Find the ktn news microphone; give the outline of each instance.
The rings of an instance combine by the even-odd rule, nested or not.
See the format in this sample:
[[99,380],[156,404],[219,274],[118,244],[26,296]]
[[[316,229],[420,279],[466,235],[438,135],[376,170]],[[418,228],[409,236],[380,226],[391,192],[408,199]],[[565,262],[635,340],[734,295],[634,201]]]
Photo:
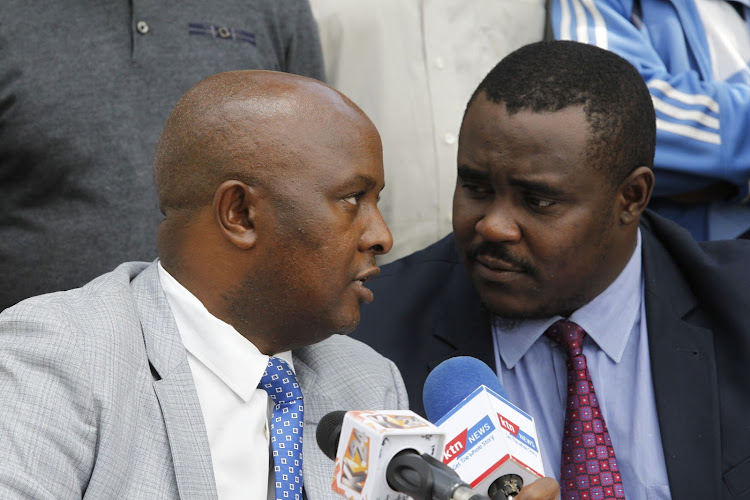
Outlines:
[[423,390],[423,401],[427,417],[446,433],[446,442],[442,461],[457,472],[462,479],[478,492],[496,500],[513,499],[524,485],[544,476],[543,465],[533,418],[511,403],[495,372],[483,362],[473,357],[459,356],[443,361],[427,377]]
[[386,411],[337,411],[329,413],[322,418],[315,433],[318,445],[327,456],[335,461],[332,488],[335,492],[351,500],[402,500],[410,497],[416,500],[490,500],[486,496],[478,494],[462,481],[456,472],[440,460],[444,449],[444,432],[415,413],[407,410]]

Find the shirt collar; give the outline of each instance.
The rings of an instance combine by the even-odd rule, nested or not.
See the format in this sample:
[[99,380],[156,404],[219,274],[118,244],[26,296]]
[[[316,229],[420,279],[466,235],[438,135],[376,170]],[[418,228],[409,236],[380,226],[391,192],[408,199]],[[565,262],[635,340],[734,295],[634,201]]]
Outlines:
[[[638,229],[636,248],[624,269],[605,291],[573,313],[568,319],[578,324],[587,332],[589,337],[617,364],[621,359],[634,323],[639,315],[642,291],[642,278],[641,233]],[[525,321],[518,323],[510,323],[498,317],[493,317],[492,328],[500,355],[507,368],[512,369],[538,339],[543,335],[547,328],[562,317],[556,316],[551,318]]]
[[[268,356],[261,353],[255,345],[240,334],[234,327],[212,315],[198,299],[163,268],[160,261],[158,265],[159,278],[176,322],[181,338],[186,349],[246,403],[257,388],[268,362]],[[291,350],[274,355],[285,360],[294,371]]]

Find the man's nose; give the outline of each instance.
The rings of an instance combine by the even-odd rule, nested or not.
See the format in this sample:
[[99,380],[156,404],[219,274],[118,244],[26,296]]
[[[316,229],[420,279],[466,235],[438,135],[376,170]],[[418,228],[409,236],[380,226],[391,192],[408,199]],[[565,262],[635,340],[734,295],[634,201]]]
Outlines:
[[515,242],[520,240],[521,236],[521,231],[514,215],[513,209],[504,200],[496,200],[490,207],[486,214],[475,224],[476,231],[482,236],[484,240],[492,242]]
[[377,255],[387,254],[392,248],[393,244],[393,239],[390,231],[378,208],[376,206],[371,212],[367,228],[361,239],[360,249],[364,251],[372,250]]

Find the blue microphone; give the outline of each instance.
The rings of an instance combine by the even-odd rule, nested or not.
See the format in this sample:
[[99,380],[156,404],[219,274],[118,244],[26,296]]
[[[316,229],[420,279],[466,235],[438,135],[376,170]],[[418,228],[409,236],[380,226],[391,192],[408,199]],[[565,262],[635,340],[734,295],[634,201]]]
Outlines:
[[543,466],[533,419],[510,403],[508,395],[494,370],[479,359],[466,356],[459,356],[442,361],[428,376],[423,387],[423,403],[428,420],[437,424],[447,434],[443,462],[457,472],[461,478],[482,494],[486,494],[493,500],[509,500],[516,497],[525,483],[531,482],[543,476]]
[[426,379],[423,389],[423,403],[428,420],[435,423],[456,406],[480,386],[484,385],[505,399],[509,400],[506,390],[499,381],[497,375],[487,364],[476,358],[468,356],[459,356],[445,360],[432,370]]

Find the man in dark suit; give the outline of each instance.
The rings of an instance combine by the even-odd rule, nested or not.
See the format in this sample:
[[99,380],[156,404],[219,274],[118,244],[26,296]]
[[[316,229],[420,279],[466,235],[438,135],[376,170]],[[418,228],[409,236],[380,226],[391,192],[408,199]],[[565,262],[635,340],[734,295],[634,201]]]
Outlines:
[[523,47],[500,62],[481,83],[468,103],[460,134],[452,235],[423,250],[384,267],[379,278],[368,283],[379,299],[364,309],[360,328],[353,334],[395,361],[405,380],[413,409],[422,413],[421,391],[428,372],[443,360],[460,354],[478,357],[494,368],[513,401],[536,418],[546,473],[561,479],[563,498],[578,498],[576,489],[591,478],[588,467],[599,467],[587,452],[571,456],[570,440],[594,438],[575,425],[584,416],[576,383],[583,383],[604,443],[600,443],[617,482],[605,498],[750,498],[750,375],[750,329],[747,316],[750,309],[750,244],[738,240],[696,244],[686,231],[645,209],[653,189],[655,114],[645,83],[629,63],[608,51],[575,42],[544,42]]

